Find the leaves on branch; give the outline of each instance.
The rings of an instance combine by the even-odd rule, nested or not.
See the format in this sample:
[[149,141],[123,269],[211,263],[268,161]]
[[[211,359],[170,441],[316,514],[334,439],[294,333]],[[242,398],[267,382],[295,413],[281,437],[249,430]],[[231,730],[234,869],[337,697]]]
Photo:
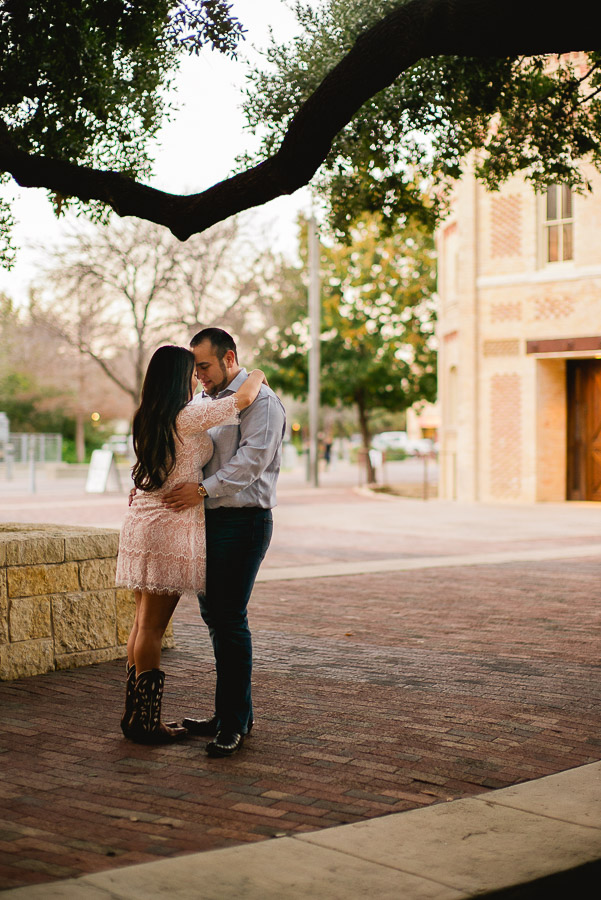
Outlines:
[[[318,177],[318,188],[327,198],[332,226],[339,236],[347,235],[350,224],[364,211],[381,212],[390,228],[406,218],[417,217],[431,228],[446,211],[449,188],[460,175],[469,151],[477,150],[476,174],[490,189],[495,189],[512,174],[518,171],[538,189],[551,182],[569,183],[576,190],[589,187],[580,164],[586,157],[601,166],[601,104],[594,94],[600,84],[598,53],[583,54],[583,60],[511,53],[510,40],[504,57],[492,46],[486,56],[487,36],[473,29],[473,56],[434,56],[418,60],[382,91],[374,94],[336,135]],[[272,153],[284,136],[299,105],[308,101],[329,69],[343,60],[354,40],[364,40],[367,25],[401,4],[377,0],[368,4],[351,0],[328,0],[314,13],[302,3],[296,7],[302,33],[287,45],[272,43],[265,53],[265,65],[250,72],[245,108],[249,126],[263,135],[261,154]],[[475,10],[477,3],[455,5]],[[257,160],[247,157],[240,161],[247,165]]]
[[221,0],[204,0],[204,2],[180,2],[170,14],[166,33],[166,37],[177,47],[184,46],[187,51],[197,54],[208,45],[232,58],[236,58],[239,40],[244,38],[246,32],[239,20],[231,15],[232,4]]
[[[90,174],[103,169],[137,179],[148,177],[153,167],[148,144],[172,109],[167,97],[181,56],[209,47],[232,57],[245,30],[231,12],[231,4],[220,0],[155,0],[143,3],[114,0],[109,2],[20,0],[0,4],[0,167],[22,184],[46,187],[54,194],[57,212],[92,201],[112,205],[106,187],[99,191],[90,188]],[[111,184],[129,185],[113,177]],[[98,209],[91,208],[94,217],[99,220]],[[96,175],[102,180],[107,171]]]
[[[325,184],[336,187],[335,224],[344,233],[356,212],[353,196],[365,203],[370,194],[389,222],[408,212],[417,215],[423,179],[443,208],[446,183],[460,173],[463,156],[471,149],[490,150],[480,172],[491,184],[517,169],[539,185],[546,179],[565,179],[585,188],[574,162],[588,153],[599,166],[601,125],[598,58],[592,53],[588,103],[575,102],[574,83],[583,76],[574,69],[551,79],[541,55],[581,49],[591,41],[586,2],[577,2],[569,17],[549,15],[547,2],[532,0],[527,18],[519,0],[491,4],[488,0],[412,0],[405,2],[330,0],[326,8],[351,10],[350,18],[331,15],[325,25],[301,3],[300,15],[323,40],[310,54],[311,42],[272,50],[275,79],[256,82],[257,120],[274,128],[266,159],[201,193],[179,197],[147,187],[135,180],[148,171],[147,138],[155,133],[164,111],[163,95],[178,59],[166,26],[167,13],[183,5],[161,0],[146,4],[112,3],[74,5],[29,0],[3,5],[0,56],[4,76],[0,104],[5,124],[0,129],[0,167],[24,186],[41,186],[65,196],[107,204],[121,216],[134,215],[164,225],[182,240],[242,210],[291,192],[308,183],[325,160]],[[225,6],[205,3],[204,9],[217,22]],[[424,219],[435,220],[439,209],[421,209]],[[269,94],[261,107],[259,86]],[[544,127],[542,110],[551,116]]]

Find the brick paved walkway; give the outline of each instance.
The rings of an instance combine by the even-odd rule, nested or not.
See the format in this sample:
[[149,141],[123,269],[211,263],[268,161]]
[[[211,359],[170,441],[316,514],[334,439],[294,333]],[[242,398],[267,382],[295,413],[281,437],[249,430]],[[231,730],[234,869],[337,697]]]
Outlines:
[[[199,738],[173,747],[145,748],[122,740],[118,727],[123,688],[123,663],[117,662],[0,684],[0,888],[43,882],[188,852],[265,839],[272,835],[316,829],[462,797],[601,759],[601,700],[599,559],[595,558],[414,571],[258,584],[251,605],[256,658],[254,681],[257,726],[240,754],[230,760],[210,760]],[[177,650],[165,653],[167,718],[211,710],[212,662],[206,633],[193,602],[184,600],[176,613]]]

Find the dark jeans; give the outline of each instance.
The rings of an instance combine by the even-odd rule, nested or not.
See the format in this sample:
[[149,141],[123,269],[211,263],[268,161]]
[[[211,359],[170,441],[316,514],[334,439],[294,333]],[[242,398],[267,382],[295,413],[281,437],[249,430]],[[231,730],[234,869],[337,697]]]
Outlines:
[[273,522],[271,510],[256,508],[220,508],[206,511],[207,575],[206,594],[198,596],[201,614],[208,627],[214,650],[217,678],[215,700],[215,711],[221,728],[245,734],[253,717],[251,691],[252,651],[251,635],[247,619],[247,607],[259,568],[268,548],[272,536]]

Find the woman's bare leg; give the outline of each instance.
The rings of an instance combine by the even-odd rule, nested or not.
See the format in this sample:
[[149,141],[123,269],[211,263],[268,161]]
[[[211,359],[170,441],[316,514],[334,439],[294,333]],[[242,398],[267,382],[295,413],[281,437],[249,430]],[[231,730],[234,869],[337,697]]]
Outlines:
[[135,589],[134,594],[136,606],[135,619],[127,641],[127,651],[128,667],[134,666],[134,650],[138,629],[138,622],[139,612],[142,596],[142,592]]
[[132,696],[132,713],[124,729],[125,736],[138,743],[151,744],[167,743],[183,739],[188,735],[187,730],[175,723],[169,724],[161,722],[161,709],[165,675],[160,669],[161,643],[168,623],[179,600],[179,595],[167,594],[151,594],[143,590],[136,599],[137,603],[136,621],[132,630],[133,654],[134,669],[136,678]]
[[139,606],[136,595],[137,608],[136,619],[132,633],[136,630],[133,642],[133,658],[138,676],[143,672],[160,667],[161,645],[163,635],[179,600],[179,595],[169,594],[152,594],[143,590],[140,594]]

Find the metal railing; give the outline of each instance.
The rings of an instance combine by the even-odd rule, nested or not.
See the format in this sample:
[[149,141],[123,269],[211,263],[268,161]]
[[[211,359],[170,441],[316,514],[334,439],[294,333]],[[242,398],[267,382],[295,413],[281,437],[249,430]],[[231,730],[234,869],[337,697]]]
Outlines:
[[10,433],[8,441],[0,442],[0,458],[6,459],[11,456],[13,462],[18,463],[28,462],[33,458],[37,462],[62,462],[62,435],[51,433],[30,434],[26,433]]

